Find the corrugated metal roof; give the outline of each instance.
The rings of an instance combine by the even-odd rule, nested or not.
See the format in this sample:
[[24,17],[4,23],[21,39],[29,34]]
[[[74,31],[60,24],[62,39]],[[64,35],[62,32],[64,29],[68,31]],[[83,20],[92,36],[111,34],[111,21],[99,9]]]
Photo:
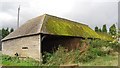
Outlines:
[[65,19],[50,15],[46,14],[43,15],[35,18],[34,18],[28,21],[20,27],[13,32],[11,33],[3,39],[3,41],[9,39],[13,38],[20,37],[28,35],[36,34],[40,33],[47,34],[58,35],[69,36],[73,36],[87,38],[100,38],[100,36],[93,30],[88,26],[84,24],[72,21]]

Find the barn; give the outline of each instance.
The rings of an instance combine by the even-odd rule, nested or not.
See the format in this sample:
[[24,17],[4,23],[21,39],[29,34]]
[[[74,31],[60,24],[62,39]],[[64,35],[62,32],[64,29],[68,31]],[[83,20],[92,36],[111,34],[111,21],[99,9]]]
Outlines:
[[81,45],[80,42],[83,39],[87,38],[89,39],[100,38],[100,36],[93,30],[87,25],[73,21],[66,19],[54,16],[47,14],[43,14],[45,15],[42,15],[27,21],[26,23],[21,26],[13,32],[11,33],[3,39],[2,40],[2,53],[10,56],[14,56],[16,55],[22,58],[26,57],[30,57],[36,60],[41,61],[42,61],[42,54],[44,51],[48,51],[48,52],[52,51],[53,48],[57,48],[59,46],[64,46],[69,49],[77,48]]

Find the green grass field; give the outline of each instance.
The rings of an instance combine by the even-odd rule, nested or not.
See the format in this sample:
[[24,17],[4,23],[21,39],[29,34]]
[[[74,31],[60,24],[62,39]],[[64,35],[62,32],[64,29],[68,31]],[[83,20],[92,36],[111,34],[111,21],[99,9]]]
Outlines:
[[[95,59],[89,62],[81,63],[77,63],[77,65],[82,66],[117,66],[118,64],[118,56],[116,56],[106,55],[108,56],[98,57]],[[2,65],[5,66],[42,66],[40,65],[45,66],[48,64],[38,64],[40,63],[33,60],[33,59],[19,60],[12,58],[14,59],[7,60],[3,59],[2,61]],[[73,65],[71,64],[65,64],[68,65]],[[8,58],[7,57],[7,59],[8,59]]]
[[5,66],[38,66],[39,64],[39,62],[34,60],[35,59],[28,58],[24,59],[20,59],[17,57],[11,57],[6,55],[2,55],[2,65]]
[[99,57],[92,61],[88,63],[82,63],[78,65],[80,66],[118,66],[118,56],[114,56],[108,55],[110,56]]

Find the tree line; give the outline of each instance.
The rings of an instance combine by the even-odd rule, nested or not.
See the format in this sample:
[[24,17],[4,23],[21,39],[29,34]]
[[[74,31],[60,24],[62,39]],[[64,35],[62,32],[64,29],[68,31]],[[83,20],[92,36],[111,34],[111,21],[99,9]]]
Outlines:
[[14,29],[12,28],[2,28],[0,31],[0,36],[1,34],[2,38],[6,37],[7,35],[14,31]]
[[101,28],[98,28],[98,26],[95,27],[95,31],[98,32],[102,32],[107,33],[111,35],[115,35],[114,36],[117,34],[117,30],[115,25],[114,23],[111,27],[110,25],[109,31],[110,32],[108,32],[106,24],[104,24],[101,30]]

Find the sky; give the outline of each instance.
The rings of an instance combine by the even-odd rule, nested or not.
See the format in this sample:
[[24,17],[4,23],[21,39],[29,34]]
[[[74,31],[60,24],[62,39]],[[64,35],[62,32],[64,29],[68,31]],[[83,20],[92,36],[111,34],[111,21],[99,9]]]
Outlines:
[[95,26],[98,26],[100,29],[105,24],[107,25],[107,29],[113,24],[117,24],[118,26],[118,1],[120,0],[0,0],[0,28],[4,27],[5,29],[6,27],[13,28],[17,29],[17,10],[20,4],[20,25],[24,24],[26,21],[30,19],[44,14],[48,14],[53,15],[59,17],[60,17],[74,21],[82,23],[87,25],[93,29],[94,29]]

